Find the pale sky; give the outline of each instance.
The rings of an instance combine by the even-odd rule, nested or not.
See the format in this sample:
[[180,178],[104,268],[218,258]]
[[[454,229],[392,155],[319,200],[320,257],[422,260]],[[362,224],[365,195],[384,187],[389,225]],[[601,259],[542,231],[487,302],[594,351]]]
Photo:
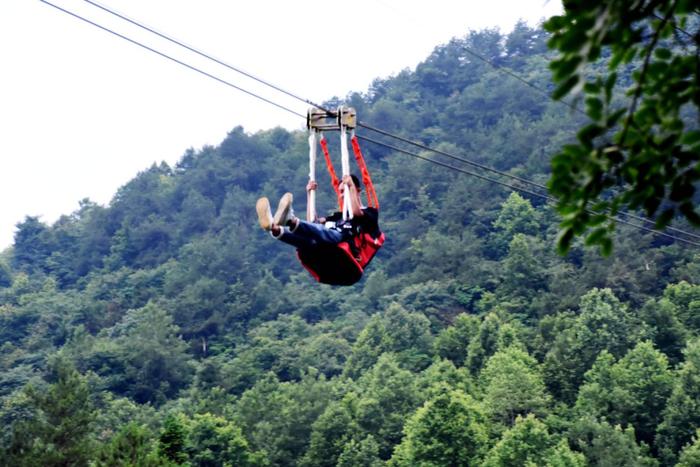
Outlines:
[[[291,130],[303,128],[303,120],[145,50],[61,12],[38,0],[1,0],[0,17],[0,251],[11,244],[16,224],[27,215],[39,216],[47,224],[77,209],[79,200],[87,198],[106,206],[118,188],[155,162],[166,161],[173,166],[187,149],[219,144],[230,130],[240,124],[249,132],[281,126]],[[520,17],[531,24],[560,11],[560,0],[357,0],[350,2],[311,0],[99,0],[100,4],[315,103],[355,91],[364,93],[375,78],[387,78],[424,60],[435,47],[470,31],[496,26],[506,34]],[[308,106],[272,91],[122,21],[81,0],[47,0],[174,57],[304,114]]]

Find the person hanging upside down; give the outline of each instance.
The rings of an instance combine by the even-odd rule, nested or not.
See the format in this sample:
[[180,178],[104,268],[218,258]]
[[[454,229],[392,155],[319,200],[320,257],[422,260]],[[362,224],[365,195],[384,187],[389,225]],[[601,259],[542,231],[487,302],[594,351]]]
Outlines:
[[[291,193],[285,193],[280,200],[278,207],[273,216],[268,198],[264,197],[257,200],[256,207],[259,223],[262,229],[270,232],[273,237],[302,250],[320,247],[337,245],[343,241],[353,245],[352,239],[363,233],[367,233],[374,238],[378,238],[381,234],[378,224],[378,210],[372,207],[363,207],[360,196],[361,186],[359,179],[354,175],[345,175],[339,185],[341,196],[346,188],[350,194],[350,205],[353,218],[343,221],[342,212],[336,212],[329,216],[317,218],[310,221],[304,221],[295,216],[292,206],[293,197]],[[307,197],[310,198],[311,192],[317,189],[316,181],[311,181],[306,185]]]

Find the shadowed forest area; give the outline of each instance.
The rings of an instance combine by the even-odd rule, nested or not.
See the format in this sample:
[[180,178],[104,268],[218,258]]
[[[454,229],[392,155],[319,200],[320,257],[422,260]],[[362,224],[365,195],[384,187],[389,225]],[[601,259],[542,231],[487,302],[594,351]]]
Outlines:
[[[319,286],[300,265],[293,250],[259,229],[254,207],[259,195],[275,200],[287,190],[294,192],[296,212],[303,213],[307,175],[307,134],[277,128],[252,134],[236,126],[218,146],[186,151],[175,166],[152,165],[119,189],[107,207],[84,199],[78,210],[49,225],[32,216],[19,223],[13,247],[0,254],[0,421],[0,465],[197,466],[645,466],[700,466],[700,250],[624,225],[617,225],[609,257],[575,239],[566,255],[556,254],[560,217],[549,203],[364,141],[363,149],[381,203],[380,226],[388,238],[359,283],[351,287]],[[437,48],[415,69],[373,82],[368,91],[325,102],[330,108],[341,103],[354,107],[363,122],[538,183],[547,184],[552,156],[573,139],[587,118],[475,58],[467,49],[549,91],[553,90],[545,31],[520,23],[505,37],[496,30],[472,32]],[[320,213],[333,211],[335,200],[326,174],[319,171]],[[691,230],[682,218],[674,225]]]

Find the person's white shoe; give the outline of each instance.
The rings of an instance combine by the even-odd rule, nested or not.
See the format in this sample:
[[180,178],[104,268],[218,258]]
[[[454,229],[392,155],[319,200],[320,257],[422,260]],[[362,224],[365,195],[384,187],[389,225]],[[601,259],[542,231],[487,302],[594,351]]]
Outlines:
[[295,218],[294,213],[292,206],[293,197],[292,193],[288,192],[281,197],[277,210],[274,215],[273,220],[274,224],[280,226],[290,226],[290,222]]
[[274,223],[274,219],[271,212],[270,205],[268,198],[264,197],[258,199],[256,203],[256,209],[259,223],[262,229],[266,231],[270,231]]

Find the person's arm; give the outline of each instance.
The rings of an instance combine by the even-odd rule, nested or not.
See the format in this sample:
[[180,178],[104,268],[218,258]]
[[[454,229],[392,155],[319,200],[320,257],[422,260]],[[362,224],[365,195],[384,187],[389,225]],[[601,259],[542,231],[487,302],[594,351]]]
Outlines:
[[343,177],[343,182],[345,185],[345,189],[349,189],[350,196],[351,210],[353,217],[363,216],[364,214],[362,210],[360,196],[358,191],[350,176],[348,175]]
[[317,189],[317,183],[312,180],[308,182],[306,187],[307,197],[307,212],[306,217],[308,222],[318,222],[311,211],[312,204],[311,201],[311,192]]

